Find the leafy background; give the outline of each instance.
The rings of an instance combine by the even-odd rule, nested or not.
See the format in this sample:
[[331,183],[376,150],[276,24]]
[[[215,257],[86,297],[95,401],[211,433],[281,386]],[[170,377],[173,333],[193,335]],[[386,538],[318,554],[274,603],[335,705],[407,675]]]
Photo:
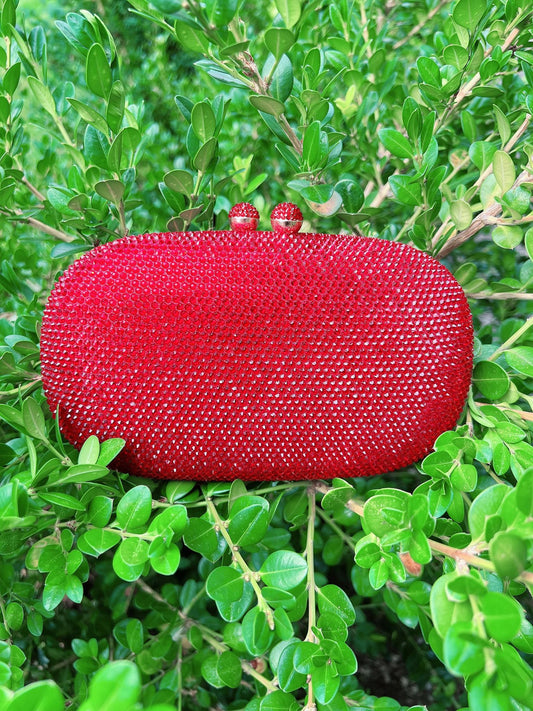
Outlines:
[[[2,0],[0,19],[0,189],[1,255],[0,460],[4,469],[0,489],[0,708],[12,711],[38,706],[41,711],[219,708],[257,710],[434,709],[531,710],[533,630],[527,618],[532,581],[533,465],[533,317],[532,136],[533,56],[532,17],[529,0],[414,0],[407,2],[284,0],[243,4],[236,0],[55,3]],[[288,198],[302,206],[307,227],[326,232],[351,231],[409,243],[442,259],[469,296],[476,331],[473,385],[458,429],[442,435],[426,460],[406,470],[366,480],[245,485],[241,481],[205,486],[134,479],[109,466],[123,442],[88,439],[79,453],[63,441],[44,402],[39,375],[39,327],[45,300],[58,274],[83,250],[128,233],[225,226],[232,203],[252,200],[265,222],[272,206]]]

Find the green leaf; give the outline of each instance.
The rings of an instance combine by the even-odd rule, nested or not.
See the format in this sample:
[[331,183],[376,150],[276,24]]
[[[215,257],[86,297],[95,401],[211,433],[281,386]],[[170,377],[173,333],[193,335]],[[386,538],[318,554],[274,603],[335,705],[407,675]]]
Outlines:
[[494,564],[497,572],[500,577],[513,579],[522,573],[527,564],[527,545],[525,541],[517,535],[511,532],[501,531],[494,536],[490,542],[490,559]]
[[533,517],[533,467],[527,469],[518,480],[516,487],[516,504],[519,510],[525,515],[529,517]]
[[190,549],[199,553],[209,560],[218,549],[218,540],[212,523],[202,518],[192,518],[186,531],[183,537],[184,542]]
[[299,20],[301,13],[301,0],[275,0],[275,4],[287,28],[292,28]]
[[195,482],[187,481],[178,481],[176,482],[170,482],[166,485],[165,494],[168,499],[170,503],[174,503],[175,501],[183,498],[193,490],[195,486]]
[[340,683],[340,678],[336,673],[331,664],[324,664],[311,670],[311,677],[314,693],[317,700],[320,704],[329,704],[333,699],[337,693]]
[[94,556],[98,556],[104,552],[112,548],[120,542],[121,538],[119,534],[112,531],[95,528],[90,529],[81,536],[78,543],[79,548],[83,552]]
[[81,511],[85,511],[87,508],[74,497],[70,495],[62,493],[54,493],[48,492],[39,494],[40,498],[49,503],[67,508],[72,510]]
[[470,31],[474,30],[485,13],[487,5],[485,0],[458,0],[453,10],[452,16],[454,21],[460,26]]
[[505,152],[501,150],[497,150],[494,154],[492,162],[494,174],[497,182],[501,189],[502,193],[504,193],[512,187],[516,178],[516,174],[514,164],[512,158]]
[[295,36],[290,30],[283,28],[271,27],[265,32],[264,39],[266,45],[269,50],[277,60],[290,49],[295,42]]
[[131,531],[145,525],[148,521],[150,517],[152,508],[152,496],[149,488],[144,485],[139,485],[128,491],[122,498],[118,504],[116,513],[117,517],[117,521],[122,528],[127,531]]
[[115,553],[113,557],[113,569],[118,577],[125,581],[132,582],[138,579],[141,575],[144,569],[144,565],[148,558],[148,544],[143,539],[133,539],[129,538],[122,541]]
[[30,88],[36,98],[44,110],[52,116],[56,116],[57,112],[56,111],[55,102],[49,88],[38,79],[35,77],[30,75],[27,80]]
[[276,551],[267,557],[260,569],[261,578],[266,585],[271,585],[286,590],[291,590],[304,580],[307,574],[307,565],[302,556],[293,551]]
[[106,120],[109,127],[114,133],[119,133],[120,129],[121,129],[125,110],[125,91],[124,86],[120,80],[116,80],[112,85],[108,101],[106,116]]
[[320,144],[320,121],[314,121],[309,124],[305,130],[302,147],[302,158],[305,165],[312,169],[316,164],[320,162],[321,155]]
[[255,656],[259,656],[265,653],[270,646],[274,635],[270,627],[265,613],[257,607],[254,607],[247,612],[242,621],[242,631],[244,642],[249,653]]
[[104,180],[106,181],[101,181],[95,184],[95,190],[100,196],[118,206],[124,195],[125,187],[121,181],[117,180]]
[[423,81],[424,82],[431,87],[440,88],[442,83],[440,70],[436,62],[429,58],[423,56],[418,58],[417,63],[417,67],[420,75]]
[[137,619],[131,619],[127,621],[126,630],[126,641],[131,651],[137,654],[142,650],[144,641],[144,629],[141,621]]
[[107,133],[108,128],[106,120],[103,116],[94,109],[80,101],[70,97],[67,97],[67,101],[83,120],[90,124],[103,134]]
[[164,509],[158,514],[154,518],[151,522],[148,529],[148,533],[155,533],[165,535],[170,531],[177,535],[181,535],[186,528],[188,523],[187,510],[185,506],[178,504]]
[[32,397],[28,397],[23,401],[22,410],[22,416],[24,427],[30,436],[42,440],[47,440],[45,420],[41,407]]
[[262,593],[265,600],[269,605],[274,608],[281,607],[286,610],[292,609],[296,603],[296,599],[294,595],[287,591],[271,586],[266,586],[262,588]]
[[421,187],[418,182],[414,182],[412,178],[408,176],[398,175],[392,175],[388,181],[392,192],[395,198],[402,204],[410,206],[417,206],[423,202],[422,197]]
[[234,602],[240,600],[242,596],[244,588],[244,582],[242,574],[234,568],[222,566],[214,569],[209,575],[206,582],[206,591],[209,597],[217,601],[228,603]]
[[335,195],[332,185],[321,184],[317,185],[304,186],[300,189],[300,193],[306,200],[308,202],[319,207],[322,205],[327,205],[330,200],[334,198],[333,203],[337,203],[337,210],[339,206],[340,208],[341,200],[339,195],[336,200],[334,197]]
[[[140,539],[135,540],[126,538],[115,552],[113,559],[113,568],[117,576],[123,580],[130,582],[137,580],[143,572],[145,563],[148,558],[148,544],[144,541]],[[163,574],[167,574],[167,567],[163,566],[164,571]]]
[[277,669],[277,676],[280,688],[286,692],[293,692],[305,686],[306,674],[298,671],[295,667],[294,660],[294,656],[299,647],[299,643],[293,643],[285,647],[282,652],[279,659]]
[[364,520],[369,530],[377,536],[382,536],[392,531],[402,527],[406,513],[408,502],[408,496],[406,492],[389,490],[389,493],[378,493],[367,500],[364,507]]
[[51,711],[64,711],[65,706],[65,702],[61,691],[55,682],[48,680],[44,680],[31,683],[17,690],[7,708],[10,711]]
[[219,677],[223,682],[225,686],[232,688],[238,688],[240,684],[242,676],[242,667],[239,657],[232,651],[224,651],[218,656],[217,665],[217,672]]
[[106,170],[108,169],[108,162],[107,158],[109,150],[109,144],[104,134],[89,124],[85,132],[83,153],[88,163]]
[[100,451],[100,444],[98,438],[94,435],[90,435],[83,444],[79,452],[78,459],[78,464],[97,464]]
[[83,586],[80,579],[75,575],[67,575],[66,578],[65,594],[71,601],[77,604],[81,603],[83,596]]
[[10,37],[12,33],[12,27],[15,27],[16,23],[16,7],[15,0],[5,0],[2,7],[0,25],[1,33],[6,37]]
[[475,489],[477,482],[477,472],[476,467],[470,464],[460,464],[451,472],[450,480],[453,486],[461,491],[468,492],[472,491]]
[[503,500],[509,491],[508,487],[502,484],[498,484],[489,487],[477,496],[473,502],[468,512],[468,521],[470,530],[473,540],[482,539],[485,533],[485,527],[487,519],[494,515],[499,513],[501,506]]
[[503,368],[496,363],[484,360],[477,363],[473,372],[473,382],[482,394],[490,400],[498,400],[504,396],[508,391],[510,382],[507,374]]
[[54,610],[62,601],[66,594],[67,590],[67,576],[62,570],[54,570],[48,574],[45,583],[42,600],[45,610],[50,611]]
[[178,19],[175,23],[174,29],[178,42],[186,49],[192,52],[204,54],[207,50],[209,46],[209,40],[207,39],[201,26],[195,23],[184,22]]
[[411,158],[413,155],[413,149],[409,141],[405,136],[395,129],[386,128],[378,131],[378,135],[381,142],[388,151],[399,158]]
[[444,48],[443,57],[446,64],[450,64],[461,70],[467,63],[469,56],[467,50],[459,44],[450,44]]
[[523,374],[529,377],[533,377],[533,347],[527,346],[518,346],[504,352],[508,365],[518,372]]
[[493,110],[501,140],[503,145],[505,145],[509,139],[511,135],[511,129],[509,121],[504,113],[496,103],[493,107]]
[[500,421],[495,424],[495,430],[502,439],[505,442],[509,444],[515,444],[526,438],[526,432],[521,427],[512,423],[504,421]]
[[313,658],[323,653],[318,644],[312,642],[304,641],[296,643],[293,658],[293,662],[296,670],[304,674],[309,674],[314,666]]
[[240,599],[231,603],[217,601],[216,605],[222,619],[228,622],[235,622],[241,619],[248,609],[255,597],[252,585],[248,581],[244,585],[243,593]]
[[139,670],[133,662],[123,660],[106,663],[93,677],[90,684],[88,698],[80,707],[80,711],[118,711],[130,711],[138,700],[141,692],[141,680]]
[[521,243],[523,234],[520,226],[504,225],[499,225],[492,231],[492,240],[499,246],[506,249],[513,249]]
[[141,140],[141,133],[135,128],[130,126],[122,129],[115,138],[109,150],[107,161],[110,170],[118,173],[125,168],[129,167],[134,161],[134,155]]
[[101,443],[100,444],[100,453],[98,459],[98,465],[106,467],[110,464],[125,446],[125,440],[121,438],[112,438]]
[[16,62],[7,69],[4,75],[3,82],[3,87],[5,92],[11,96],[13,96],[15,92],[20,80],[21,70],[21,62]]
[[242,496],[237,499],[231,508],[228,528],[228,532],[234,544],[238,546],[249,546],[260,542],[266,534],[270,521],[269,507],[267,502],[263,497],[255,496]]
[[24,618],[24,612],[22,607],[19,603],[15,602],[10,602],[5,608],[5,618],[10,629],[14,630],[18,630],[22,625]]
[[210,165],[213,161],[216,155],[218,145],[218,141],[214,136],[205,143],[199,149],[194,157],[193,162],[194,167],[201,173],[205,173]]
[[430,598],[430,607],[432,620],[436,630],[440,637],[444,638],[449,628],[455,623],[464,621],[471,622],[472,614],[472,607],[468,601],[462,602],[452,598],[447,592],[447,584],[456,577],[456,573],[449,573],[444,575],[437,579],[432,588]]
[[523,615],[523,611],[520,605],[514,598],[499,592],[487,592],[480,600],[480,606],[486,629],[490,636],[498,642],[504,642],[512,640],[520,629]]
[[174,191],[188,196],[192,194],[194,189],[194,180],[192,174],[185,170],[174,170],[164,175],[164,181],[168,188]]
[[259,706],[251,708],[249,703],[245,711],[297,711],[294,696],[281,690],[276,690],[269,693],[261,699]]
[[275,116],[277,120],[285,111],[285,107],[282,102],[272,97],[263,95],[252,95],[248,98],[250,102],[258,111]]
[[174,544],[172,544],[166,548],[163,554],[150,558],[150,564],[154,571],[162,575],[171,576],[169,575],[174,575],[178,568],[181,560],[181,553],[179,548]]
[[344,621],[347,626],[352,626],[355,622],[355,610],[347,594],[338,586],[333,584],[329,584],[317,589],[316,597],[319,611],[323,614],[328,613],[334,613]]
[[453,221],[458,230],[466,229],[472,222],[473,214],[472,209],[468,203],[464,200],[460,199],[451,203],[450,208],[450,213]]
[[365,536],[358,541],[355,548],[355,562],[363,568],[369,568],[381,559],[381,549],[374,540],[371,540],[372,536]]
[[317,625],[323,637],[331,640],[342,641],[346,641],[348,634],[348,627],[342,618],[334,612],[323,612],[318,618]]
[[364,194],[362,189],[359,184],[352,180],[348,179],[344,179],[335,184],[334,190],[340,195],[342,202],[342,210],[347,213],[352,214],[358,213],[364,202]]
[[533,261],[533,228],[530,228],[526,231],[524,240],[527,253],[528,253],[529,259]]
[[104,48],[99,44],[95,42],[90,48],[87,54],[86,63],[86,82],[89,90],[97,96],[102,98],[107,99],[111,90],[112,82],[111,70]]
[[460,675],[469,676],[478,672],[484,667],[483,642],[475,633],[475,629],[471,622],[457,622],[450,627],[447,631],[444,640],[444,660],[448,668],[454,673]]
[[224,688],[224,683],[218,674],[217,663],[217,658],[216,654],[211,654],[202,661],[201,670],[202,677],[204,678],[207,683],[216,688]]
[[468,151],[471,159],[481,173],[490,165],[490,164],[497,149],[496,145],[483,141],[479,141],[471,144]]
[[203,101],[194,105],[191,112],[191,124],[195,134],[202,143],[204,143],[214,136],[216,125],[216,119],[213,110],[207,101]]

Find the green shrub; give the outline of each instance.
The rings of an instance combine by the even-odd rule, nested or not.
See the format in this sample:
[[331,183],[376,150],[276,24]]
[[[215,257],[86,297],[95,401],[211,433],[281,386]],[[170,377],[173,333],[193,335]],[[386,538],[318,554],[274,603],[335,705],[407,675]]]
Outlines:
[[[506,711],[533,709],[532,673],[533,629],[525,615],[532,583],[533,473],[533,289],[532,185],[533,22],[530,0],[414,0],[408,2],[285,0],[247,4],[234,0],[129,0],[131,4],[96,2],[97,10],[1,0],[0,31],[0,191],[1,255],[0,462],[5,466],[0,488],[0,709],[166,710],[208,708],[255,711],[425,708]],[[62,439],[43,397],[39,373],[39,327],[44,303],[56,277],[81,251],[128,233],[225,226],[230,205],[246,198],[264,215],[285,198],[298,203],[313,231],[351,231],[409,243],[444,260],[469,296],[476,331],[473,382],[462,422],[437,440],[434,453],[410,469],[366,480],[201,485],[136,479],[107,467],[122,442],[88,440],[79,454]]]

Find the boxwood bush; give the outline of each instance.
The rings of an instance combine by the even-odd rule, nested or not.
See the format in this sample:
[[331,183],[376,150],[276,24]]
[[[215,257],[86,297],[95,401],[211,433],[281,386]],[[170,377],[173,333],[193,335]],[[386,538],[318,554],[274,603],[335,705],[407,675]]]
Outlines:
[[[354,0],[280,0],[245,3],[240,0],[147,0],[47,3],[0,0],[0,220],[1,228],[0,463],[0,708],[15,711],[107,710],[244,709],[248,711],[446,709],[509,711],[533,709],[532,673],[533,629],[526,617],[532,584],[533,472],[533,234],[532,193],[533,24],[531,0]],[[475,366],[467,404],[457,428],[440,436],[431,455],[408,469],[368,479],[245,484],[144,481],[113,469],[112,461],[124,442],[89,438],[79,452],[64,441],[44,400],[39,373],[39,330],[44,304],[56,277],[84,250],[129,233],[226,227],[229,206],[244,199],[255,203],[264,219],[276,203],[287,200],[300,204],[309,230],[353,232],[408,243],[437,257],[452,271],[469,298],[475,326]]]

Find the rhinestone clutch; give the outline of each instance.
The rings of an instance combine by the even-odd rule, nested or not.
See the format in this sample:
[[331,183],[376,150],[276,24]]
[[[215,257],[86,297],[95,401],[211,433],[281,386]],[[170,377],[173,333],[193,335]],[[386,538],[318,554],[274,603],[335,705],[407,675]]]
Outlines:
[[124,438],[127,444],[114,465],[123,471],[152,478],[210,480],[287,480],[373,475],[407,466],[428,453],[438,435],[456,425],[465,401],[471,377],[473,336],[470,311],[461,287],[438,261],[407,245],[360,236],[299,233],[303,219],[298,208],[285,202],[272,212],[272,231],[258,231],[258,213],[251,205],[239,204],[230,211],[231,230],[129,236],[93,249],[74,262],[57,282],[44,311],[41,348],[43,384],[51,412],[58,413],[60,430],[73,445],[80,446],[89,435]]

